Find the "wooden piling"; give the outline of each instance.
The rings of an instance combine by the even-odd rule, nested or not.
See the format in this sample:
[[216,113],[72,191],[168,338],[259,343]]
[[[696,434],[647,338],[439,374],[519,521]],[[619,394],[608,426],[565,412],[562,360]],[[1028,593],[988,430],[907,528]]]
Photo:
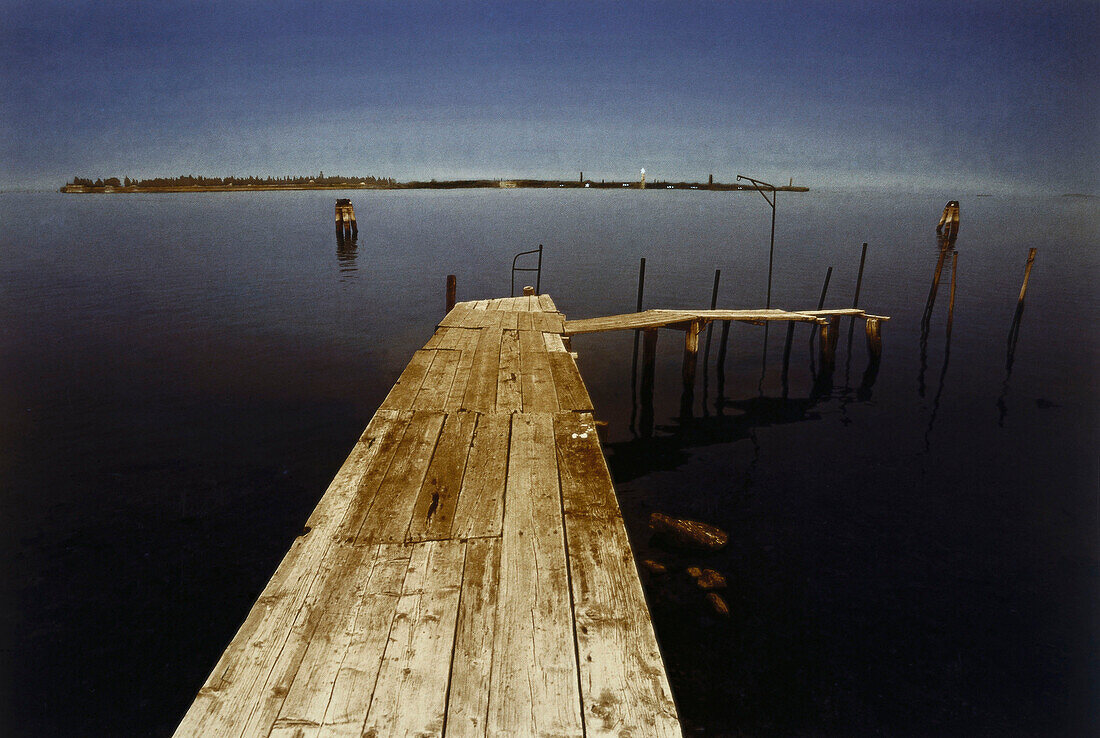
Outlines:
[[858,308],[858,304],[863,276],[868,245],[867,242],[863,243],[856,284],[852,308]]
[[527,285],[523,287],[523,296],[534,296],[536,291],[534,286]]
[[958,201],[951,200],[946,204],[942,215],[936,229],[936,233],[941,233],[944,237],[950,241],[954,241],[958,233],[960,222],[960,210]]
[[446,312],[449,313],[454,308],[456,301],[456,276],[452,274],[447,276],[446,283]]
[[1025,268],[1025,274],[1018,300],[1018,305],[1022,305],[1025,299],[1026,293],[1028,286],[1031,271],[1035,258],[1037,250],[1035,247],[1030,248]]

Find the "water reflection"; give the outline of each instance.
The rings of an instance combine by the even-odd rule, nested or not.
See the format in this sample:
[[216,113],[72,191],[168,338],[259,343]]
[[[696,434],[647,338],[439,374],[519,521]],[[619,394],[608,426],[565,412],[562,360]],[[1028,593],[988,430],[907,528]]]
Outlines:
[[355,278],[358,270],[357,261],[358,254],[357,245],[357,234],[346,235],[342,229],[337,229],[336,234],[337,245],[336,250],[337,261],[340,273],[340,281],[347,281]]
[[1006,403],[1009,385],[1024,311],[1026,292],[1031,270],[1036,254],[1036,248],[1030,249],[1026,267],[1024,280],[1008,336],[1007,343],[1005,377],[1002,384],[1002,390],[997,402],[998,414],[998,426],[1003,427],[1007,409]]
[[754,440],[755,428],[820,419],[820,414],[812,411],[828,393],[796,399],[761,396],[738,400],[724,399],[718,404],[719,414],[700,418],[680,418],[667,425],[656,426],[661,435],[653,435],[653,427],[646,430],[644,418],[648,417],[652,423],[652,401],[646,402],[643,394],[642,409],[643,424],[641,437],[626,441],[609,443],[604,447],[609,450],[608,465],[616,482],[625,482],[654,472],[675,469],[689,460],[688,449],[716,444],[731,443],[741,440]]
[[943,267],[949,257],[951,264],[950,289],[945,336],[943,362],[939,376],[937,391],[933,399],[932,409],[924,436],[925,452],[930,450],[931,436],[939,409],[950,359],[950,351],[957,283],[957,274],[958,252],[953,247],[955,240],[952,236],[939,238],[940,250],[933,282],[921,327],[920,349],[921,361],[918,392],[922,398],[925,392],[924,376],[927,366],[927,347],[930,330],[932,312]]

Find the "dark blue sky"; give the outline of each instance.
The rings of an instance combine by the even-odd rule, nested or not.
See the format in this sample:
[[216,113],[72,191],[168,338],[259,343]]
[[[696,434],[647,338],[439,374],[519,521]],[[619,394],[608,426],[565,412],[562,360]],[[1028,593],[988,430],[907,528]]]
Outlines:
[[1099,3],[779,3],[775,2],[639,3],[457,3],[19,2],[0,0],[0,188],[58,186],[71,177],[257,174],[340,173],[394,176],[399,179],[509,176],[627,178],[645,166],[651,178],[732,179],[737,172],[825,188],[883,184],[910,189],[1100,191],[1100,117],[1097,103]]

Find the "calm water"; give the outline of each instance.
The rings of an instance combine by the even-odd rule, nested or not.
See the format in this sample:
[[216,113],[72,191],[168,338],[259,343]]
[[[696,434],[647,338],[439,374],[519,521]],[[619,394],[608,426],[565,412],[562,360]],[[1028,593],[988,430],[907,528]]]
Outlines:
[[[670,564],[673,572],[645,583],[684,725],[711,735],[1086,735],[1100,723],[1100,467],[1099,206],[1092,199],[963,197],[956,304],[951,340],[946,334],[948,279],[944,279],[926,337],[919,326],[938,252],[933,230],[948,194],[815,193],[779,195],[773,304],[794,309],[815,306],[827,266],[835,266],[828,305],[850,306],[862,241],[870,243],[860,305],[886,315],[882,367],[869,377],[861,324],[850,349],[843,333],[832,383],[815,383],[806,327],[795,332],[786,388],[782,380],[783,333],[744,325],[731,328],[723,398],[717,392],[715,346],[690,419],[680,418],[678,333],[664,332],[658,347],[654,437],[638,438],[630,383],[632,334],[602,334],[573,340],[604,429],[609,460],[637,555]],[[351,192],[361,227],[357,249],[339,251],[331,228],[333,193],[87,196],[0,194],[0,488],[3,494],[1,726],[14,735],[162,735],[170,733],[385,393],[441,315],[445,274],[457,274],[460,300],[507,294],[512,253],[545,243],[544,289],[571,318],[633,310],[639,256],[647,257],[647,307],[706,307],[716,267],[722,270],[720,306],[755,307],[764,304],[769,211],[756,193],[539,191]],[[646,532],[652,510],[704,520],[731,532],[729,548],[708,558],[664,550]],[[682,572],[697,563],[726,573],[731,617],[716,619]],[[1030,246],[1039,248],[1010,373],[1006,343]]]

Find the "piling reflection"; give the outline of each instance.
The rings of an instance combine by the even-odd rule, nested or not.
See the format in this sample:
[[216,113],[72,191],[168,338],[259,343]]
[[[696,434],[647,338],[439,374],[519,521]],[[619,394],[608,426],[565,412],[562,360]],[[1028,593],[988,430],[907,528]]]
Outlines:
[[[951,263],[951,276],[943,360],[936,393],[933,400],[929,422],[924,435],[925,452],[930,451],[931,436],[939,409],[950,359],[950,352],[957,284],[957,274],[958,252],[952,249],[950,253]],[[927,363],[927,346],[931,313],[930,309],[926,308],[926,315],[929,319],[922,323],[921,344],[921,368],[920,389],[922,398],[924,389],[923,376]],[[937,274],[933,282],[938,284],[939,274],[945,261],[947,248],[942,250],[937,267]],[[930,299],[934,303],[934,295],[930,295]]]
[[[723,400],[723,413],[706,417],[680,418],[667,425],[657,426],[658,435],[654,435],[652,401],[642,401],[642,436],[631,440],[607,444],[609,469],[617,482],[628,481],[653,472],[674,469],[689,461],[688,449],[752,439],[756,428],[820,419],[820,414],[813,411],[827,394],[796,399],[762,396],[738,400]],[[649,418],[648,431],[646,421],[647,413]]]
[[338,230],[336,236],[336,252],[337,262],[342,280],[353,277],[358,270],[357,261],[358,255],[356,235],[345,235],[342,230]]
[[1002,389],[997,401],[998,415],[998,426],[1003,427],[1007,409],[1007,395],[1020,333],[1020,328],[1024,311],[1026,293],[1032,268],[1036,254],[1036,248],[1030,248],[1025,270],[1025,275],[1007,340],[1005,376],[1002,385]]
[[956,237],[940,235],[936,239],[938,254],[933,276],[921,322],[920,345],[920,362],[918,376],[918,394],[922,399],[926,393],[925,375],[927,368],[928,341],[933,313],[943,269],[947,259],[956,253],[954,247]]

